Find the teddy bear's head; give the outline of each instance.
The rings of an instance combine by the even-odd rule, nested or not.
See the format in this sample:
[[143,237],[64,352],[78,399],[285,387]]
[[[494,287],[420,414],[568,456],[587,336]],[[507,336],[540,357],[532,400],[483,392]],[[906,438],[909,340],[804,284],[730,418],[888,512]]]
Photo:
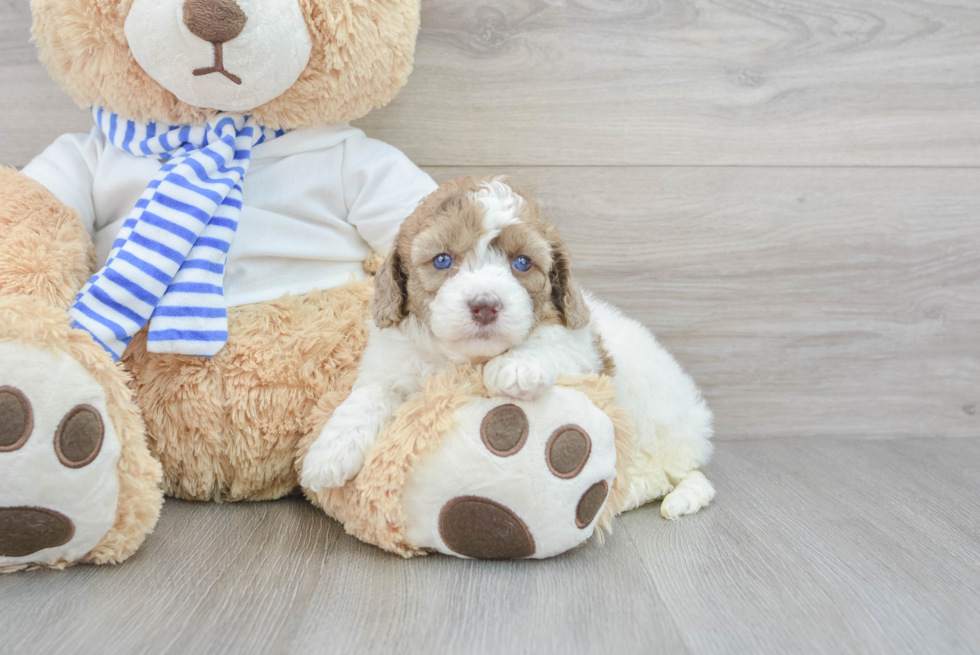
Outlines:
[[292,129],[356,119],[391,100],[405,82],[411,68],[419,17],[419,0],[32,0],[33,32],[42,60],[52,75],[81,106],[98,105],[134,121],[197,125],[220,110],[252,114],[263,126]]

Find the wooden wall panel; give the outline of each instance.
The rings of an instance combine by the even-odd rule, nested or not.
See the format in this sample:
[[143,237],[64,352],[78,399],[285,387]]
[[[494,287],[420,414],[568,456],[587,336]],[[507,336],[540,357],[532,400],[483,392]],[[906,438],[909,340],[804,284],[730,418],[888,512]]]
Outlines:
[[[512,171],[535,187],[575,248],[579,273],[589,285],[653,327],[701,383],[718,416],[719,438],[825,435],[979,435],[980,344],[977,259],[980,231],[980,6],[970,0],[870,0],[859,4],[825,0],[628,0],[492,0],[424,0],[416,71],[397,101],[359,122],[370,134],[399,146],[440,179],[458,172]],[[22,165],[62,131],[89,129],[91,119],[47,78],[28,40],[30,20],[27,2],[0,0],[0,163]]]
[[[980,155],[980,5],[970,0],[867,0],[857,3],[834,0],[797,0],[789,6],[781,0],[497,0],[475,3],[470,0],[425,0],[415,73],[395,103],[360,122],[369,132],[404,149],[417,162],[428,165],[979,165]],[[88,127],[88,120],[49,80],[27,40],[30,21],[27,1],[5,0],[0,23],[0,141],[4,163],[22,165],[58,133]]]
[[[823,435],[882,436],[980,436],[980,169],[819,169],[743,168],[534,168],[506,170],[539,195],[546,213],[561,229],[572,250],[573,264],[583,284],[650,326],[701,385],[716,415],[717,439]],[[437,168],[429,170],[440,181],[471,169]]]

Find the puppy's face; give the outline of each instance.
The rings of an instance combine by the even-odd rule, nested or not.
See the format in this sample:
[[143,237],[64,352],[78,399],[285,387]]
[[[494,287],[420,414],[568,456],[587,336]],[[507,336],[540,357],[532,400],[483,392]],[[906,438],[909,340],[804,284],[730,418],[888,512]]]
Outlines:
[[381,328],[396,326],[410,314],[421,320],[444,346],[463,356],[478,360],[491,358],[522,342],[536,325],[559,323],[575,330],[588,325],[589,313],[577,285],[570,275],[568,256],[556,228],[542,218],[536,202],[512,188],[505,179],[461,177],[447,182],[425,200],[401,228],[394,247],[377,277],[373,308],[374,322]]

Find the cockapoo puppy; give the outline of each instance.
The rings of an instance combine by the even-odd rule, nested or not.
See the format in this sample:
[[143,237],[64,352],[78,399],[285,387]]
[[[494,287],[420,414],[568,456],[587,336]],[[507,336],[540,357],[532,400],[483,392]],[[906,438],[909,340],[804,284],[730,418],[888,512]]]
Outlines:
[[492,393],[530,401],[551,389],[559,375],[575,376],[601,372],[614,377],[618,405],[627,411],[636,428],[630,494],[625,510],[663,496],[662,515],[670,519],[698,511],[714,498],[714,488],[699,469],[711,455],[712,416],[693,381],[646,328],[609,305],[580,290],[571,273],[568,253],[555,226],[543,220],[538,204],[503,178],[461,177],[442,184],[404,223],[377,279],[372,306],[373,324],[353,392],[335,411],[303,461],[302,486],[315,491],[341,486],[358,472],[377,435],[403,402],[421,392],[424,380],[453,364],[482,364],[486,386]]

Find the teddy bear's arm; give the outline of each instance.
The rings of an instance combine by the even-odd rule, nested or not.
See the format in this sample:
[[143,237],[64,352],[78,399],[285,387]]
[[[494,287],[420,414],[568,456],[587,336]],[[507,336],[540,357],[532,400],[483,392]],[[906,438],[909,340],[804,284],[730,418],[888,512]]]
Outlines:
[[360,135],[348,139],[344,144],[343,180],[345,201],[348,211],[348,221],[378,254],[386,254],[390,248],[401,224],[416,208],[423,199],[438,187],[431,177],[419,168],[399,150],[385,143]]

